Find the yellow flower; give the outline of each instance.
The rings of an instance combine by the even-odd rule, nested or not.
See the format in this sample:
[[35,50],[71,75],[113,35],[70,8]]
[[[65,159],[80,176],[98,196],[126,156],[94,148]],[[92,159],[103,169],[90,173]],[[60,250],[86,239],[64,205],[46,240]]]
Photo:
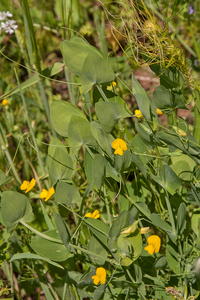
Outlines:
[[114,81],[112,83],[113,88],[114,87],[115,87],[117,83]]
[[164,113],[159,109],[157,107],[156,112],[158,115],[162,115]]
[[92,218],[96,219],[100,217],[100,214],[98,210],[96,210],[91,214],[90,212],[85,215],[85,217]]
[[140,110],[135,110],[135,116],[138,118],[143,117],[143,116]]
[[92,276],[93,281],[95,285],[98,285],[100,281],[101,284],[104,284],[106,279],[106,270],[104,268],[100,267],[96,269],[96,275]]
[[123,151],[126,151],[127,150],[127,146],[125,142],[121,139],[118,138],[116,139],[112,142],[112,148],[116,149],[115,150],[114,154],[119,154],[121,156],[123,155]]
[[35,182],[36,184],[34,177],[30,182],[26,181],[23,181],[23,182],[20,188],[22,190],[26,190],[25,194],[26,193],[28,192],[35,186]]
[[161,245],[161,240],[159,236],[155,235],[150,235],[152,236],[148,237],[147,241],[148,243],[148,247],[147,245],[144,249],[147,251],[148,251],[149,254],[152,255],[155,253],[153,252],[158,253]]
[[48,192],[46,189],[42,189],[42,193],[40,194],[40,198],[43,198],[41,199],[45,198],[45,201],[49,200],[49,199],[55,192],[54,188],[52,186],[49,190]]
[[4,99],[1,104],[3,106],[8,106],[9,103],[7,99]]

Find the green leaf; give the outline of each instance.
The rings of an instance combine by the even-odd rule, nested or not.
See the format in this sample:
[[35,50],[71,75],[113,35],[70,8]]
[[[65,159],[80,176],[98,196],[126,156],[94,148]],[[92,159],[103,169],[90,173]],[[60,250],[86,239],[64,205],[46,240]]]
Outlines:
[[104,284],[102,284],[96,288],[94,292],[93,299],[94,300],[100,300],[104,299],[104,294],[106,289],[106,285]]
[[163,167],[164,173],[164,178],[162,178],[162,173],[160,169],[159,168],[160,176],[156,176],[151,172],[149,171],[150,174],[152,178],[164,188],[171,194],[173,195],[176,191],[181,185],[181,181],[178,177],[168,165],[164,165]]
[[74,75],[79,76],[85,59],[88,54],[91,50],[91,46],[84,40],[81,38],[77,37],[73,37],[70,41],[63,40],[60,44],[60,46],[64,61],[65,64]]
[[181,274],[182,271],[181,270],[178,258],[179,256],[179,254],[168,244],[167,243],[166,250],[166,256],[168,264],[171,270],[176,274]]
[[71,116],[78,116],[86,119],[86,118],[82,111],[75,106],[69,103],[64,101],[57,100],[53,102],[52,101],[50,108],[50,116],[52,124],[56,132],[62,136],[67,137],[68,135],[68,128]]
[[99,257],[94,255],[95,256],[89,255],[93,263],[99,265],[103,265],[105,263],[105,259],[107,258],[108,253],[104,247],[106,246],[102,246],[102,245],[95,236],[92,236],[88,245],[88,250],[92,252],[90,253],[94,253],[102,256],[102,258]]
[[64,61],[66,65],[72,73],[79,77],[80,82],[83,90],[85,94],[91,89],[94,84],[98,84],[110,82],[115,79],[115,75],[111,67],[101,53],[95,48],[91,46],[86,42],[82,39],[78,37],[74,37],[69,41],[65,41],[61,42],[61,50],[63,55]]
[[92,157],[91,156],[87,150],[87,149],[85,150],[84,159],[85,173],[88,183],[92,183],[94,181],[93,172],[93,168],[94,158]]
[[92,49],[87,55],[84,61],[83,65],[81,69],[80,78],[79,76],[80,81],[84,94],[85,94],[96,84],[100,84],[114,81],[115,77],[115,75],[111,67],[105,59],[99,55]]
[[193,175],[193,170],[196,165],[196,164],[188,155],[184,155],[183,153],[183,155],[171,157],[172,163],[172,165],[170,165],[171,168],[181,180],[188,181],[192,181]]
[[70,145],[72,149],[72,153],[75,154],[78,152],[81,147],[86,145],[95,147],[97,145],[96,141],[93,136],[90,127],[90,122],[83,118],[76,116],[72,116],[70,120],[68,131],[68,137]]
[[120,260],[120,264],[123,266],[128,266],[134,262],[140,255],[142,250],[142,238],[140,233],[138,229],[135,232],[131,233],[128,237],[121,234],[118,239],[117,242],[118,249],[120,250],[121,254]]
[[151,64],[150,67],[153,72],[160,78],[160,84],[168,89],[176,88],[180,89],[183,85],[184,84],[184,80],[182,74],[173,66],[171,66],[164,70],[163,69],[159,63],[156,64]]
[[40,199],[40,204],[42,211],[42,212],[44,216],[44,218],[49,230],[55,229],[54,225],[52,224],[51,220],[48,215],[43,205],[41,200]]
[[200,208],[196,209],[193,212],[192,218],[191,219],[191,223],[192,229],[199,239],[200,237],[200,226],[199,228],[200,224]]
[[139,83],[135,78],[133,74],[132,75],[132,92],[137,102],[139,109],[144,116],[148,121],[152,121],[151,114],[151,105],[150,100],[145,91]]
[[92,121],[94,122],[90,122],[90,125],[91,131],[94,137],[98,143],[101,148],[112,158],[113,156],[111,144],[114,139],[112,136],[113,135],[108,135],[103,129],[101,125],[99,123]]
[[137,131],[143,142],[147,145],[149,149],[153,149],[153,146],[160,146],[161,144],[161,143],[158,138],[154,135],[154,133],[147,123],[145,125],[141,123],[140,124],[136,118],[135,121],[135,127]]
[[93,178],[95,179],[95,183],[94,183],[98,190],[100,190],[105,176],[105,157],[100,154],[96,154],[94,155],[93,168]]
[[[138,134],[136,134],[133,139],[131,143],[132,147],[133,151],[134,150],[136,156],[137,154],[146,166],[151,159],[152,159],[148,149],[146,145]],[[142,155],[139,155],[140,154]]]
[[72,234],[67,224],[66,223],[59,214],[55,213],[53,214],[56,226],[60,237],[62,241],[65,246],[70,252],[74,252],[74,248],[69,245],[70,240],[72,236]]
[[136,202],[135,200],[130,197],[129,196],[125,195],[128,200],[129,198],[129,200],[141,213],[149,219],[150,219],[150,212],[146,204],[141,202]]
[[78,205],[80,202],[81,204],[81,197],[79,193],[79,192],[75,186],[61,181],[59,181],[56,187],[55,198],[56,201],[65,204],[66,206],[70,206],[72,203],[76,203]]
[[63,143],[56,138],[52,138],[48,149],[48,156],[47,163],[49,171],[50,178],[52,182],[52,185],[56,185],[57,181],[64,180],[71,180],[74,170],[74,164],[72,158],[68,153],[65,146],[64,147]]
[[[69,258],[73,256],[65,246],[61,244],[47,240],[42,237],[38,235],[34,237],[33,237],[30,244],[31,248],[40,255],[45,257],[54,261],[64,261]],[[48,236],[60,240],[60,237],[56,228],[52,230],[49,230],[43,233]]]
[[179,207],[177,215],[177,230],[178,234],[182,234],[186,226],[187,213],[187,209],[185,204],[183,203],[181,203],[181,205]]
[[127,211],[123,211],[115,220],[112,225],[109,232],[109,237],[113,239],[117,240],[118,236],[119,237],[122,230],[123,229],[129,225],[128,220],[129,222],[129,213]]
[[40,256],[32,253],[17,253],[19,254],[14,254],[10,260],[10,262],[13,262],[14,260],[33,259],[42,260],[48,262],[48,263],[61,269],[64,269],[64,267],[45,257]]
[[127,151],[124,151],[122,156],[118,155],[115,155],[115,168],[117,171],[121,171],[121,172],[125,170],[130,166],[131,160],[131,154],[129,150],[125,150]]
[[118,121],[120,119],[128,117],[132,117],[131,116],[126,110],[123,106],[118,103],[108,102],[99,102],[95,104],[95,110],[98,118],[102,126],[102,127],[106,133],[110,133],[111,132]]
[[154,213],[150,215],[150,218],[152,222],[155,226],[160,228],[166,232],[169,236],[174,243],[176,239],[176,232],[173,232],[173,230],[171,226],[166,222],[162,219],[161,218],[160,216]]
[[34,217],[30,203],[29,199],[24,195],[17,192],[11,191],[6,191],[1,194],[1,216],[4,223],[8,230],[9,231],[11,231],[20,221],[27,222],[27,223],[33,221]]
[[166,256],[163,256],[159,257],[154,266],[155,270],[163,270],[161,269],[165,270],[167,266],[167,261]]
[[194,144],[193,142],[188,140],[188,135],[186,138],[182,137],[180,138],[177,134],[170,132],[170,133],[158,131],[156,135],[159,139],[165,142],[166,144],[174,146],[179,149],[183,151],[184,154],[189,155],[192,159],[198,163],[200,163],[200,158],[198,157],[200,153],[200,148],[197,144],[197,143]]
[[183,96],[182,94],[176,94],[170,91],[164,87],[162,86],[158,86],[154,91],[153,96],[153,100],[157,108],[158,108],[162,111],[168,112],[167,111],[167,110],[171,111],[172,109],[179,108],[185,108],[186,100]]
[[[109,90],[107,90],[107,87],[103,86],[102,85],[102,90],[106,97],[109,103],[110,102],[117,103],[121,105],[132,115],[132,113],[128,108],[124,100],[118,95]],[[94,105],[98,102],[105,102],[104,97],[103,99],[102,95],[97,88],[98,87],[95,87],[93,93],[93,101]]]
[[146,168],[139,156],[133,153],[131,153],[131,160],[134,165],[137,166],[137,167],[142,173],[145,178],[147,178],[147,173]]
[[8,183],[12,180],[12,177],[8,176],[6,176],[6,175],[1,169],[0,171],[0,186],[4,185]]
[[85,220],[84,218],[84,222],[89,228],[103,244],[107,246],[107,240],[110,227],[105,223],[99,220],[90,218],[86,218]]

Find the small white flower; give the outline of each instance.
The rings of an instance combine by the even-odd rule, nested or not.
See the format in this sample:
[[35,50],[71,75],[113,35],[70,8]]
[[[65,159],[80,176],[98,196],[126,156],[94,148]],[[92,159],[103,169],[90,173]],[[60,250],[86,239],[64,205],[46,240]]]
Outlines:
[[14,24],[17,22],[13,20],[9,20],[5,22],[1,22],[1,29],[5,30],[6,33],[12,34],[17,27],[18,29],[18,25]]
[[12,17],[13,15],[8,11],[6,12],[0,12],[0,21],[2,21],[6,19],[8,17]]

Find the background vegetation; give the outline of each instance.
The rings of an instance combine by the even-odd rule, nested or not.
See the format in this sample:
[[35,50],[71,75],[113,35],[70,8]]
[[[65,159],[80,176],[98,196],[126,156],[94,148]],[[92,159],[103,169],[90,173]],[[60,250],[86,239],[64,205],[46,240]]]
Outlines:
[[[127,1],[55,0],[49,1],[27,0],[2,0],[0,4],[0,111],[0,186],[1,190],[0,243],[0,297],[7,299],[192,299],[198,299],[200,274],[199,259],[199,208],[200,120],[199,116],[200,102],[200,39],[199,34],[200,18],[200,1],[194,1]],[[161,247],[152,254],[144,249],[149,244],[148,239],[152,235],[161,238]],[[122,155],[114,154],[113,143],[118,138],[126,142],[127,150]],[[103,268],[106,273],[106,281],[96,285],[93,278],[98,268]],[[33,177],[37,183],[25,194]],[[99,213],[97,219],[93,213],[96,209]],[[140,109],[141,117],[137,115],[136,109]],[[158,108],[163,114],[155,113]],[[12,24],[7,20],[15,20]]]

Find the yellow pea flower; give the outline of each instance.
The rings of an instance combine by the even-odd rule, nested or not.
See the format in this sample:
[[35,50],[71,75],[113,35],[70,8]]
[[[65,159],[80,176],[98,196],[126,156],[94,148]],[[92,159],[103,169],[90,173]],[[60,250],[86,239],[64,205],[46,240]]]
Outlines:
[[49,200],[49,199],[55,192],[54,188],[52,187],[47,191],[46,189],[42,189],[42,193],[40,194],[40,198],[43,198],[41,199],[45,198],[45,201]]
[[144,249],[147,251],[148,251],[149,254],[152,255],[155,253],[153,252],[158,253],[161,245],[161,240],[159,236],[155,235],[150,235],[152,236],[148,237],[147,241],[148,243],[148,247],[147,245]]
[[164,113],[159,109],[157,107],[156,112],[158,115],[162,115]]
[[143,117],[143,116],[140,110],[135,110],[135,116],[138,118]]
[[20,187],[21,190],[26,190],[25,193],[29,192],[35,185],[35,183],[36,183],[34,178],[29,182],[25,180],[25,182],[24,180],[21,186]]
[[126,151],[127,150],[127,146],[125,142],[121,139],[118,138],[116,139],[112,142],[112,148],[115,149],[114,155],[115,154],[119,154],[121,156],[123,155],[123,151]]
[[92,218],[96,219],[100,217],[100,214],[98,210],[96,210],[91,214],[90,212],[85,215],[85,217]]
[[112,83],[113,88],[114,87],[115,87],[117,83],[114,81]]
[[93,279],[93,283],[96,285],[98,285],[100,281],[101,284],[104,284],[106,279],[106,270],[104,268],[100,267],[96,269],[96,275],[92,276],[91,278]]
[[4,99],[1,104],[3,106],[8,106],[9,103],[7,99]]

